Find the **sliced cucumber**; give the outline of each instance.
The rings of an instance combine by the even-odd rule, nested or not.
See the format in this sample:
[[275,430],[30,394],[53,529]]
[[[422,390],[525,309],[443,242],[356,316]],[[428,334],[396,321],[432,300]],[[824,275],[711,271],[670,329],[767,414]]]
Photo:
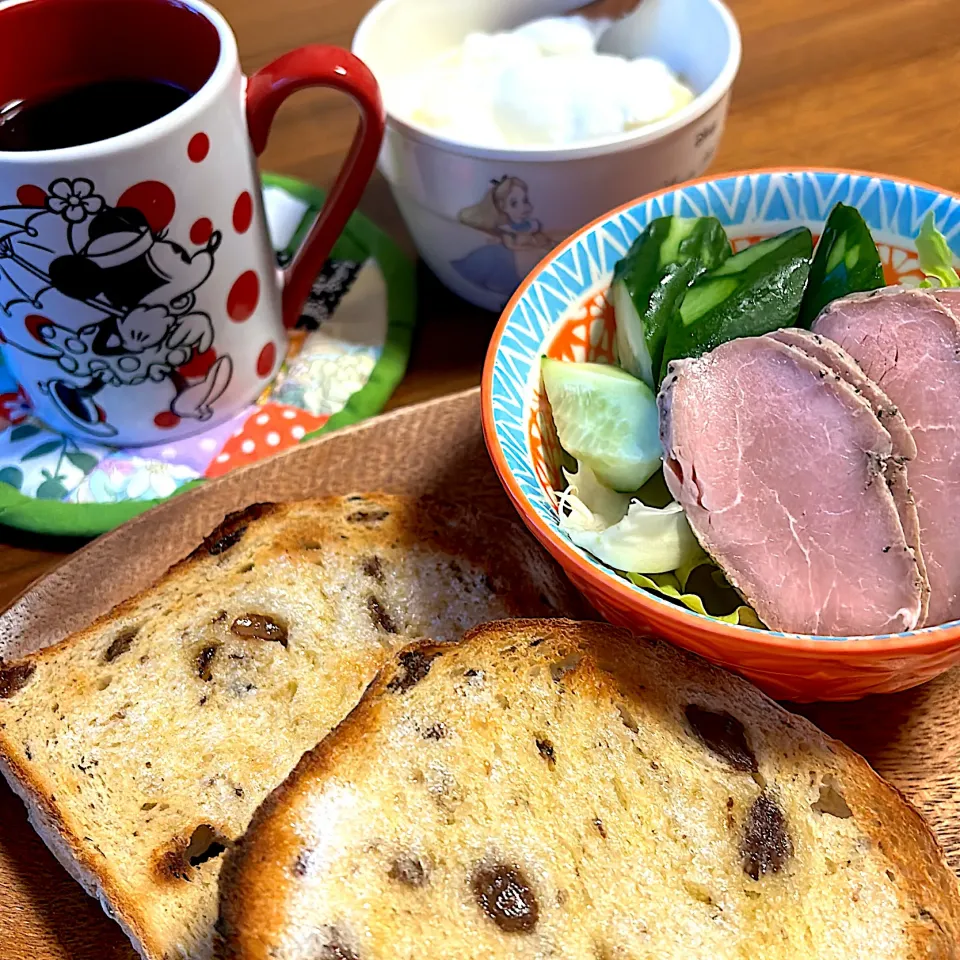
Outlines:
[[712,272],[713,276],[741,275],[761,260],[772,255],[779,249],[789,244],[798,236],[805,232],[810,236],[810,245],[812,254],[812,236],[806,228],[796,228],[750,245],[734,255]]
[[852,293],[877,289],[885,285],[882,263],[875,243],[865,222],[856,208],[838,203],[833,208],[827,220],[814,255],[797,325],[808,329],[824,307],[835,300]]
[[561,445],[567,452],[590,468],[601,483],[615,491],[632,492],[644,484],[660,467],[662,451],[659,436],[659,419],[654,393],[644,382],[615,367],[603,364],[564,362],[544,357],[541,362],[541,372]]
[[[826,260],[825,272],[829,273],[835,270],[842,263],[846,250],[847,236],[845,233],[841,233],[833,239],[831,243],[823,244],[821,239],[821,244],[818,244],[818,251],[822,249],[828,252]],[[836,212],[835,208],[831,215]]]
[[660,372],[663,377],[671,360],[699,356],[732,339],[763,334],[796,323],[809,271],[813,249],[811,232],[805,228],[797,228],[751,246],[731,257],[715,269],[703,274],[690,287],[670,322]]
[[617,354],[621,368],[652,387],[655,376],[655,350],[652,343],[651,331],[644,322],[644,318],[638,312],[637,308],[625,280],[616,280],[612,285],[610,294],[616,320],[616,334]]
[[671,316],[687,288],[697,275],[722,263],[730,254],[729,242],[719,222],[713,218],[690,219],[670,216],[652,221],[615,268],[612,290],[612,300],[616,316],[616,335],[620,364],[630,374],[641,379],[653,389],[657,388],[663,349]]
[[693,234],[700,220],[696,218],[684,218],[676,216],[661,218],[669,226],[660,246],[659,255],[659,263],[662,268],[672,263],[681,261],[680,253],[682,243]]
[[689,290],[679,308],[680,318],[683,326],[688,326],[697,321],[710,311],[715,309],[736,291],[740,285],[737,279],[733,277],[712,277]]
[[[670,262],[683,263],[694,261],[698,263],[697,274],[717,268],[733,254],[730,242],[719,220],[712,217],[701,217],[692,221],[693,225],[680,239],[675,254],[668,241],[662,249],[661,262],[664,267]],[[670,257],[665,261],[664,256]]]

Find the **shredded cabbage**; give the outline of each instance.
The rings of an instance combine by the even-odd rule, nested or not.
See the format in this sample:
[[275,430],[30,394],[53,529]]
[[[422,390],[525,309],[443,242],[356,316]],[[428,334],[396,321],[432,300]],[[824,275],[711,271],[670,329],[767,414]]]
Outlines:
[[589,529],[602,530],[618,523],[626,514],[632,498],[632,494],[623,494],[613,491],[600,482],[595,473],[584,463],[575,461],[578,468],[576,474],[562,467],[562,472],[567,484],[566,490],[560,495],[561,503],[560,517],[562,530],[564,528],[565,515],[563,506],[572,499],[576,499],[583,511],[592,515],[592,520],[589,524]]
[[564,472],[569,487],[560,495],[560,527],[574,543],[614,569],[653,574],[672,571],[703,554],[690,528],[682,508],[674,501],[661,509],[647,505],[637,498],[612,492],[603,487],[587,466],[580,464],[577,475]]
[[561,468],[568,487],[559,494],[560,528],[578,545],[634,584],[677,602],[698,613],[728,623],[765,628],[751,607],[744,604],[726,580],[722,571],[701,548],[693,535],[681,506],[672,499],[659,473],[635,494],[622,494],[608,489],[584,463],[578,463],[576,473]]

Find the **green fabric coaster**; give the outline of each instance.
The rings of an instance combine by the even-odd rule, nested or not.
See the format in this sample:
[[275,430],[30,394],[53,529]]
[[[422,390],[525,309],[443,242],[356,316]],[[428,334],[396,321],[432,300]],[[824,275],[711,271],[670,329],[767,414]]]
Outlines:
[[[360,213],[354,215],[318,277],[292,338],[289,355],[278,377],[256,403],[226,423],[170,445],[117,449],[64,437],[33,417],[27,399],[0,361],[0,523],[31,532],[71,536],[93,536],[106,531],[178,493],[308,439],[379,413],[404,375],[410,352],[415,316],[415,268],[390,239]],[[325,197],[321,191],[294,179],[267,174],[263,176],[264,204],[279,263],[288,262],[303,240]]]

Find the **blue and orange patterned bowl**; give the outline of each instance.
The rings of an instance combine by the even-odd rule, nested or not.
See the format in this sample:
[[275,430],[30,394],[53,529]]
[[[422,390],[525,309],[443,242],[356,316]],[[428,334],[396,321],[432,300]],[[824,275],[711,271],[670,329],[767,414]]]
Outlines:
[[918,283],[921,278],[914,239],[928,210],[956,250],[960,249],[960,198],[927,185],[851,171],[776,169],[701,179],[628,203],[583,228],[558,247],[528,276],[504,311],[490,345],[483,376],[482,407],[484,436],[496,471],[523,520],[599,612],[614,623],[654,633],[750,677],[774,697],[798,701],[849,700],[869,694],[898,691],[923,683],[960,662],[960,622],[890,636],[851,638],[801,636],[732,625],[705,617],[630,584],[571,542],[558,528],[556,489],[560,480],[559,447],[540,381],[539,358],[543,355],[569,360],[613,361],[614,315],[606,296],[614,265],[651,219],[670,214],[718,217],[737,248],[796,226],[807,226],[818,236],[831,207],[839,201],[858,207],[878,243],[888,282]]

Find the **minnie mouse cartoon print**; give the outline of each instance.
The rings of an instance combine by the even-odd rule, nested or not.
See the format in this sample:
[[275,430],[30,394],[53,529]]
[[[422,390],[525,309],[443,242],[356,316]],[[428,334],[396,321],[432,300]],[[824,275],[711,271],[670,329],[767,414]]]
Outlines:
[[[88,178],[58,179],[36,195],[18,196],[19,204],[0,208],[0,310],[6,316],[23,316],[24,337],[3,336],[7,346],[50,362],[50,376],[38,386],[68,423],[93,437],[107,439],[118,433],[95,398],[105,387],[134,387],[149,382],[170,384],[168,416],[203,421],[213,416],[212,406],[228,387],[233,371],[231,356],[214,352],[214,326],[208,313],[196,309],[196,292],[211,275],[222,234],[214,230],[190,251],[175,241],[134,205],[109,205]],[[69,327],[61,321],[64,315],[71,317]]]

